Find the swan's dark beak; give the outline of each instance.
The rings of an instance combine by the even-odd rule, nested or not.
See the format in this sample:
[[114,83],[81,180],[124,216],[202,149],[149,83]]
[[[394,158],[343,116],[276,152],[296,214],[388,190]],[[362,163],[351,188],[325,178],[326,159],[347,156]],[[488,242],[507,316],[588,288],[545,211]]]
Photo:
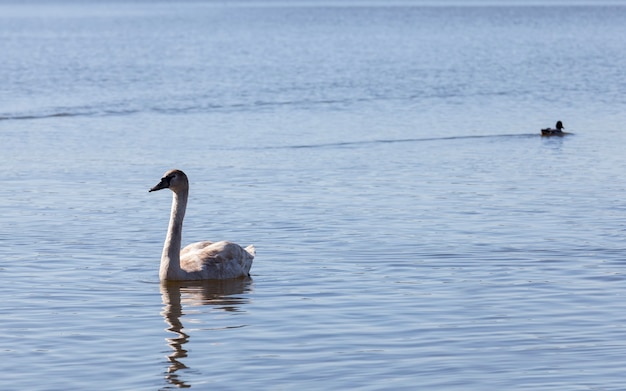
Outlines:
[[149,190],[149,192],[157,191],[169,187],[169,179],[165,177],[163,178],[162,178],[160,182]]

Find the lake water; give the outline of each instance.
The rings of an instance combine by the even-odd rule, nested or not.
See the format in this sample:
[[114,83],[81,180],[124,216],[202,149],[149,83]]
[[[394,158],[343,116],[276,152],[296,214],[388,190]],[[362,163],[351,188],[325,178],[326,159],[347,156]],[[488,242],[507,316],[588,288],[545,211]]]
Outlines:
[[[163,390],[167,389],[268,390],[622,390],[626,381],[626,203],[625,194],[626,145],[626,7],[620,6],[469,6],[424,6],[414,2],[97,2],[5,2],[0,3],[0,170],[0,266],[2,390]],[[177,167],[189,174],[191,189],[183,242],[226,239],[258,248],[250,281],[160,285],[158,267],[172,199],[168,192],[147,193],[167,169]],[[538,131],[560,120],[572,134],[561,138],[541,138]]]

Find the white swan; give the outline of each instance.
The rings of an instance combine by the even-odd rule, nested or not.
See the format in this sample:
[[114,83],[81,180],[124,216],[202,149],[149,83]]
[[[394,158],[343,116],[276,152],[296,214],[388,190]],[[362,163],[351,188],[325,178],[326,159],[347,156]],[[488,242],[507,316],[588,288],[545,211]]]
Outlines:
[[158,184],[151,188],[149,192],[169,188],[173,193],[172,207],[168,230],[162,254],[159,274],[160,280],[193,280],[226,279],[249,277],[249,273],[255,253],[255,249],[253,245],[243,248],[237,244],[224,241],[216,242],[205,241],[190,244],[181,250],[182,226],[187,204],[189,189],[189,182],[185,173],[177,169],[173,169],[166,172]]

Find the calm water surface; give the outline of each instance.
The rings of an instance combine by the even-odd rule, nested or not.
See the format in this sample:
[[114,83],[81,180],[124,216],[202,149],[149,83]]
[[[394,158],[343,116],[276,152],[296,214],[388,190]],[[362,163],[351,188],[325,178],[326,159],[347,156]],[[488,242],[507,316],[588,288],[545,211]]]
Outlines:
[[[0,123],[2,184],[0,191],[1,356],[6,365],[0,380],[2,390],[156,390],[180,388],[232,390],[257,389],[621,390],[626,382],[626,245],[626,203],[624,199],[626,94],[623,66],[626,62],[626,8],[619,6],[427,7],[405,4],[301,3],[33,3],[29,5],[1,2],[0,7]],[[158,265],[171,203],[168,193],[147,193],[168,168],[185,169],[192,184],[183,241],[227,239],[258,247],[251,280],[161,285],[158,280]],[[540,138],[539,130],[558,121],[574,134],[561,138]]]

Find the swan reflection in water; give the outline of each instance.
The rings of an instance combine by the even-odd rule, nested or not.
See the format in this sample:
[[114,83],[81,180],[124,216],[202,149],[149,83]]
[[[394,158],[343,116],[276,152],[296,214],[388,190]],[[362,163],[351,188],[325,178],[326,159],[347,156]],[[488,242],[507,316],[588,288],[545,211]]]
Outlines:
[[[238,279],[234,280],[176,281],[163,281],[160,286],[164,308],[161,314],[169,326],[166,330],[176,335],[165,339],[173,351],[168,357],[169,365],[166,371],[166,381],[177,388],[188,388],[192,386],[185,383],[176,372],[187,367],[182,361],[187,355],[184,345],[189,342],[190,336],[184,332],[184,327],[181,318],[185,313],[181,305],[194,306],[208,305],[217,310],[232,312],[237,312],[241,311],[240,307],[248,302],[247,298],[238,295],[249,292],[251,288],[252,279]],[[228,326],[228,328],[243,327],[246,325]]]

